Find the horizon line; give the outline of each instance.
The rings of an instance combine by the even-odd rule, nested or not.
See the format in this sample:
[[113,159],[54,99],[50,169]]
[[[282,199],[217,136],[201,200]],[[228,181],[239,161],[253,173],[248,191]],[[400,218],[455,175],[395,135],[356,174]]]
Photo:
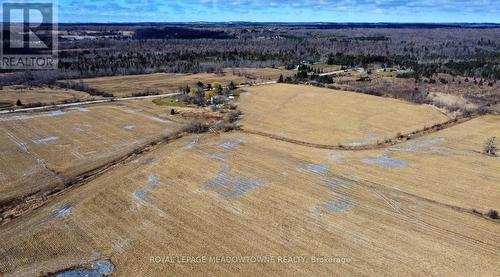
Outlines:
[[[78,22],[70,22],[67,21],[63,22],[58,22],[55,24],[198,24],[202,23],[207,24],[232,24],[236,23],[259,24],[419,24],[426,25],[430,24],[443,25],[449,24],[448,25],[470,24],[479,25],[499,25],[500,27],[500,22],[392,22],[388,21],[386,22],[382,21],[378,22],[366,22],[358,21],[360,22],[352,21],[341,22],[339,21],[335,22],[323,21],[145,21],[115,22],[111,21],[107,22],[100,21]],[[1,22],[4,23],[9,23],[7,22]]]

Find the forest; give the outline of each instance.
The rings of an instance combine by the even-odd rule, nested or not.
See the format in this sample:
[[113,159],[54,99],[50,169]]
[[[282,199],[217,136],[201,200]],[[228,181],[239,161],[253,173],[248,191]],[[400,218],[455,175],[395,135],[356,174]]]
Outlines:
[[[441,73],[488,79],[500,79],[500,24],[340,24],[306,24],[199,23],[195,24],[90,24],[86,25],[60,24],[59,59],[59,69],[55,72],[46,73],[61,79],[121,75],[159,72],[215,72],[227,67],[285,67],[291,69],[302,63],[320,63],[337,64],[352,67],[365,67],[371,64],[387,67],[395,66],[414,70],[418,76],[430,76]],[[1,76],[0,83],[5,86],[13,77]],[[69,36],[81,36],[80,39],[68,39]]]

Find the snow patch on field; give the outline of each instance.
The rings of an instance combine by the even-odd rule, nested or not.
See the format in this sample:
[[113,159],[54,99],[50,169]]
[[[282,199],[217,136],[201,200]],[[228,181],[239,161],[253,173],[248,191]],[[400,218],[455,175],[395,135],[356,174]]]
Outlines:
[[0,116],[0,122],[16,121],[21,120],[27,120],[36,118],[49,117],[58,117],[66,114],[67,112],[65,111],[72,112],[90,112],[91,110],[87,108],[79,107],[75,107],[65,110],[57,110],[45,112],[36,113],[30,114],[30,113],[18,115],[4,115]]
[[212,154],[208,154],[208,156],[209,158],[222,160],[227,158],[231,156],[231,154],[229,153],[214,153]]
[[159,186],[160,183],[158,177],[154,174],[150,174],[148,177],[148,182],[149,186],[154,187],[152,188]]
[[137,190],[133,192],[133,196],[138,206],[145,206],[149,205],[150,199],[149,195],[151,191],[152,190],[160,185],[160,181],[158,177],[155,174],[151,173],[148,177],[148,184],[142,188]]
[[329,201],[321,205],[316,208],[318,212],[337,212],[335,213],[343,212],[350,208],[352,205],[352,203],[350,199],[346,197],[340,197],[342,198],[330,201]]
[[75,107],[70,109],[71,110],[73,110],[81,112],[89,112],[90,110],[91,109],[80,107]]
[[379,165],[390,168],[404,168],[408,166],[407,162],[403,160],[399,160],[392,158],[388,156],[382,156],[378,157],[372,158],[367,158],[363,159],[363,162],[367,164],[375,165]]
[[70,216],[72,210],[72,206],[70,205],[66,205],[63,207],[59,208],[54,211],[56,217],[60,219],[62,219],[66,218]]
[[55,110],[57,111],[52,111],[50,112],[50,116],[54,116],[54,117],[63,115],[66,113],[60,110]]
[[423,141],[417,142],[415,142],[405,147],[394,148],[390,148],[388,149],[392,151],[405,152],[415,152],[423,150],[433,146],[441,144],[447,141],[446,140],[445,138],[434,138],[432,139],[428,139]]
[[328,173],[329,169],[330,169],[329,165],[325,164],[307,164],[305,168],[306,168],[306,170],[312,173],[325,175],[324,174]]
[[246,178],[241,176],[231,176],[230,173],[231,170],[229,164],[224,162],[221,169],[218,173],[213,179],[208,181],[204,184],[204,188],[218,193],[220,195],[229,198],[238,198],[253,190],[258,187],[266,183],[261,180],[253,179]]
[[132,130],[136,128],[136,125],[132,124],[127,124],[129,125],[125,125],[123,128],[128,130]]
[[[320,178],[329,189],[333,190],[337,193],[338,189],[344,191],[350,189],[350,185],[345,181],[341,179],[334,177],[330,170],[330,164],[305,164],[305,169],[312,174],[319,175]],[[326,202],[322,203],[315,207],[314,211],[319,213],[338,212],[342,212],[348,209],[352,206],[352,200],[347,196],[343,195],[339,198],[338,196],[333,199]]]
[[310,173],[312,173],[320,176],[320,178],[329,188],[333,188],[342,187],[347,188],[347,184],[346,184],[340,180],[338,180],[331,176],[330,171],[330,165],[326,164],[314,164],[310,163],[312,164],[306,164],[305,169]]
[[[265,184],[265,181],[254,178],[248,178],[238,175],[234,176],[230,174],[231,170],[231,166],[225,159],[230,157],[232,153],[213,153],[207,155],[209,158],[219,160],[223,165],[216,176],[203,184],[203,188],[207,190],[213,191],[226,198],[239,198],[251,191]],[[226,149],[233,149],[238,145],[244,142],[240,140],[232,140],[223,143],[219,146]]]
[[45,112],[31,115],[26,114],[20,115],[8,115],[0,117],[0,122],[14,121],[21,120],[27,120],[35,118],[46,117],[56,117],[61,116],[65,114],[65,112],[61,110],[55,110],[57,111]]
[[47,137],[34,140],[32,141],[36,144],[44,144],[55,141],[59,140],[59,137],[55,136],[51,136]]
[[220,147],[228,149],[233,149],[237,146],[244,143],[242,140],[236,139],[237,140],[233,140],[227,141],[220,145]]
[[142,109],[123,109],[123,111],[125,111],[127,113],[134,113],[141,112],[144,110]]
[[148,118],[154,121],[164,123],[172,123],[171,121],[165,120],[159,117],[153,116],[149,116],[146,118]]
[[143,205],[148,202],[149,202],[149,191],[148,191],[144,189],[142,189],[135,191],[133,194],[135,198],[135,199],[139,201],[141,205]]

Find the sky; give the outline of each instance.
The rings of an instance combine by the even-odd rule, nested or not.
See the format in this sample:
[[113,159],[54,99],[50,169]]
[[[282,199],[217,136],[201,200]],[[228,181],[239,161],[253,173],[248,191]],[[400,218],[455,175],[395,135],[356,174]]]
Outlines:
[[78,22],[97,22],[101,23],[118,22],[196,22],[200,21],[213,22],[242,21],[265,22],[434,22],[438,23],[445,22],[500,23],[500,0],[342,0],[184,0],[180,1],[160,0],[58,0],[59,12],[59,22],[71,23]]

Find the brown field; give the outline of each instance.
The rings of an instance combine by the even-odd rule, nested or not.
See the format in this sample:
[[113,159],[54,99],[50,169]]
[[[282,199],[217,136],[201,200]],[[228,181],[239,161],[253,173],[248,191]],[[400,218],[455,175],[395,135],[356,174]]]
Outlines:
[[279,68],[227,68],[223,71],[233,75],[242,76],[252,80],[262,81],[277,80],[281,74],[285,77],[293,75],[296,72]]
[[160,109],[148,101],[137,101],[124,104],[118,103],[81,108],[71,108],[66,110],[32,114],[0,115],[1,144],[0,169],[0,178],[2,185],[0,189],[0,202],[21,198],[34,193],[47,191],[62,186],[69,180],[78,175],[105,164],[132,151],[136,148],[178,129],[180,125],[170,120],[166,109]]
[[[81,186],[71,188],[42,207],[0,226],[0,276],[42,276],[70,268],[87,266],[94,261],[107,260],[113,262],[115,276],[226,276],[230,275],[263,276],[499,276],[500,272],[497,262],[500,257],[500,222],[480,215],[490,209],[500,210],[500,171],[500,159],[480,154],[484,141],[491,136],[500,137],[500,116],[484,116],[425,136],[383,149],[360,151],[335,151],[314,148],[240,132],[188,136],[160,146],[145,154],[136,157]],[[365,129],[383,136],[447,120],[445,116],[428,106],[416,106],[389,99],[302,86],[272,86],[249,88],[250,93],[243,97],[241,107],[245,113],[242,127],[247,128],[258,115],[276,128],[264,130],[309,141],[324,143],[347,142],[365,137]],[[64,159],[76,146],[75,141],[82,141],[80,147],[93,144],[95,140],[81,138],[68,131],[77,121],[89,122],[101,144],[90,148],[103,153],[117,152],[116,143],[127,143],[173,129],[176,123],[159,123],[150,117],[164,119],[165,109],[145,100],[127,103],[91,106],[89,112],[68,111],[63,115],[38,117],[14,124],[12,120],[0,121],[0,126],[16,135],[1,139],[8,157],[21,157],[24,147],[50,158],[48,163],[67,173],[76,162]],[[272,262],[211,262],[209,257],[274,257]],[[43,129],[43,136],[62,136],[59,140],[38,146],[31,143]],[[1,167],[14,171],[31,167],[20,158],[16,170],[10,166],[18,161],[2,162]],[[142,125],[135,138],[123,131],[124,123]],[[35,147],[49,146],[67,147],[64,153],[56,155],[53,149],[49,154]],[[64,127],[64,134],[48,126],[41,119]],[[313,257],[344,258],[315,263]],[[207,262],[188,262],[187,258],[207,257]],[[301,257],[294,262],[284,261],[283,257]],[[309,113],[298,111],[296,101]],[[160,260],[167,257],[176,257],[174,262]],[[36,126],[27,124],[32,120],[40,120]],[[301,115],[303,123],[293,124]],[[340,119],[352,120],[351,126]],[[271,99],[276,102],[276,109],[272,108]],[[19,131],[15,126],[27,126]]]
[[205,84],[216,82],[226,85],[232,81],[236,84],[245,83],[260,82],[272,80],[277,80],[282,73],[285,76],[293,74],[289,71],[276,69],[262,69],[240,68],[234,69],[226,69],[224,74],[213,74],[209,73],[189,74],[160,73],[141,75],[133,75],[113,77],[107,77],[84,79],[83,81],[90,86],[112,94],[119,97],[130,96],[136,93],[144,92],[150,90],[157,90],[162,93],[174,92],[178,91],[180,87],[191,86],[195,86],[199,80]]
[[484,144],[488,138],[495,136],[500,138],[500,116],[487,116],[472,120],[462,124],[398,145],[375,151],[343,152],[336,169],[342,169],[367,181],[382,183],[393,188],[449,205],[478,210],[484,212],[490,209],[500,210],[500,189],[498,185],[500,180],[500,158],[486,156],[482,153]]
[[[498,209],[498,172],[490,169],[500,166],[500,160],[481,156],[458,159],[452,163],[441,163],[433,157],[441,154],[414,152],[407,169],[363,163],[350,153],[339,153],[300,146],[253,135],[234,133],[220,136],[206,135],[188,137],[163,146],[81,187],[75,189],[21,219],[0,227],[3,238],[0,242],[4,255],[0,260],[0,274],[17,276],[41,275],[84,264],[88,261],[108,259],[114,264],[116,276],[135,275],[159,276],[164,275],[216,276],[227,275],[300,275],[304,276],[361,275],[429,276],[434,275],[494,276],[500,274],[496,261],[500,256],[500,223],[473,214],[470,209],[493,205]],[[306,262],[290,263],[154,263],[151,256],[261,256],[303,256]],[[482,136],[468,137],[458,130],[451,130],[442,136],[452,136],[456,151],[471,152],[482,140]],[[457,164],[461,170],[477,162],[489,164],[463,173],[477,176],[472,184],[456,184]],[[410,178],[420,178],[428,173],[427,179],[438,178],[444,190],[421,184],[414,186]],[[347,257],[346,263],[314,263],[311,257]],[[361,159],[385,152],[356,153]],[[486,118],[487,124],[499,124],[498,118]],[[406,175],[408,179],[400,180],[394,177],[398,173]],[[491,181],[480,179],[481,174],[489,174]],[[356,170],[362,166],[369,174]],[[479,131],[492,131],[491,126]],[[468,126],[455,127],[471,130]],[[466,196],[459,190],[469,191]],[[484,190],[470,186],[483,186]]]
[[263,132],[292,139],[313,143],[335,145],[339,144],[352,145],[372,144],[396,136],[398,132],[405,133],[447,121],[449,118],[432,106],[416,105],[397,100],[372,96],[351,92],[346,92],[314,87],[281,84],[248,88],[246,94],[241,95],[241,109],[244,114],[242,124],[244,129]]
[[338,65],[319,64],[318,64],[315,64],[311,65],[311,67],[316,70],[318,69],[323,73],[325,73],[337,71],[341,70],[342,66]]
[[29,88],[18,86],[7,86],[0,90],[0,103],[8,103],[15,105],[18,98],[24,104],[32,104],[36,103],[49,104],[56,104],[61,103],[65,101],[86,100],[96,99],[99,97],[93,97],[86,93],[78,91],[67,89],[43,87],[37,87]]

